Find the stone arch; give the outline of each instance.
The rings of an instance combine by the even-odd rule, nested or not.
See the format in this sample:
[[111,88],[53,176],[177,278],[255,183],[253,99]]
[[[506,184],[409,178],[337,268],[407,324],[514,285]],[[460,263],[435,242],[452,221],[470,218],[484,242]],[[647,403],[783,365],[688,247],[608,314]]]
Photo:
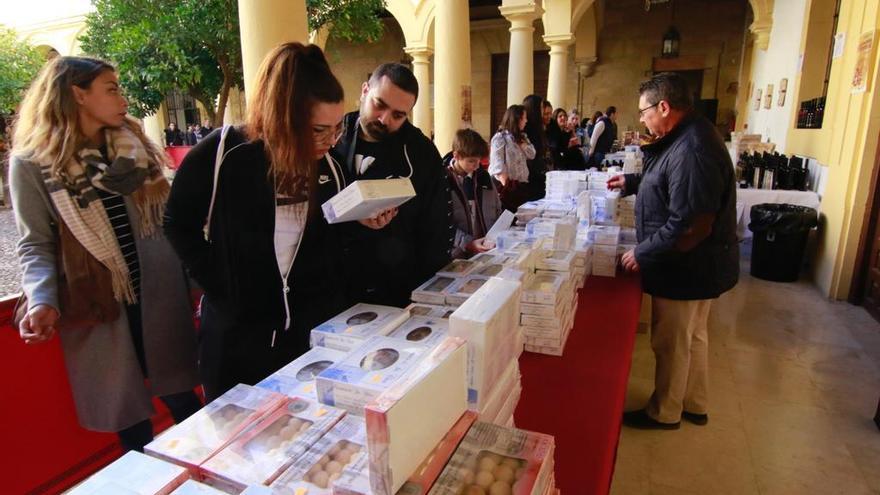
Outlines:
[[387,0],[386,9],[395,19],[403,31],[407,46],[433,46],[433,26],[435,14],[435,0]]
[[749,28],[754,37],[755,46],[762,50],[767,50],[769,45],[770,35],[773,24],[773,16],[774,0],[749,0],[749,5],[751,6],[753,14],[753,21]]
[[50,60],[58,56],[60,56],[60,52],[50,45],[44,44],[36,45],[35,48],[46,60]]

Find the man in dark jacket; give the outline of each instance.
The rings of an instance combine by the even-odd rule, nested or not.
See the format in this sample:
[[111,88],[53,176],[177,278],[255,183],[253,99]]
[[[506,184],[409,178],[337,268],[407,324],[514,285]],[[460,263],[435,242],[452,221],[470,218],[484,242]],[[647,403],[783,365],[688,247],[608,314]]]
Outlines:
[[180,146],[184,144],[184,136],[181,130],[177,128],[175,123],[171,122],[168,127],[164,130],[165,138],[165,142],[166,146]]
[[739,271],[735,213],[736,193],[733,167],[721,137],[709,121],[692,113],[692,101],[685,81],[677,74],[661,73],[640,85],[639,118],[657,140],[642,147],[645,157],[644,173],[613,177],[609,180],[608,187],[623,189],[625,194],[638,193],[635,212],[639,245],[622,256],[622,264],[628,270],[641,272],[644,291],[652,296],[652,347],[656,356],[655,389],[647,408],[624,414],[624,423],[635,428],[678,429],[681,417],[699,425],[706,425],[708,401],[708,319],[712,301],[737,284]]
[[599,118],[596,122],[591,133],[590,146],[588,159],[589,163],[588,166],[600,168],[606,154],[610,153],[614,142],[617,138],[618,134],[618,129],[616,124],[617,116],[617,111],[615,106],[609,106],[606,110],[605,115]]
[[449,262],[452,239],[447,181],[441,158],[434,144],[406,119],[418,96],[418,83],[410,70],[401,64],[383,64],[374,71],[368,81],[363,84],[359,111],[345,115],[343,133],[335,149],[343,161],[344,174],[348,185],[355,180],[409,177],[417,195],[397,209],[370,220],[339,225],[343,232],[343,260],[347,299],[353,304],[359,302],[403,306],[408,305],[411,291]]

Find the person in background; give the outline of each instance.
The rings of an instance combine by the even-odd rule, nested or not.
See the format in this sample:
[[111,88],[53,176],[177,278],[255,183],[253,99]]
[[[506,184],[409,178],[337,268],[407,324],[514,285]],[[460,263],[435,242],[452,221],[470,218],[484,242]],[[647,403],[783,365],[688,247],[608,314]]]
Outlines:
[[196,144],[206,135],[201,127],[198,123],[197,123],[193,125],[193,136],[196,143]]
[[528,161],[534,159],[536,151],[525,132],[528,119],[524,105],[511,105],[506,111],[498,130],[491,139],[491,147],[488,173],[495,179],[501,202],[504,208],[514,213],[520,205],[528,201],[531,194],[528,184],[529,180],[529,172]]
[[531,201],[543,198],[545,194],[546,180],[546,173],[548,169],[548,164],[552,160],[550,156],[546,138],[544,121],[546,116],[548,123],[552,118],[552,109],[548,112],[547,102],[541,96],[534,94],[526,97],[523,102],[527,118],[526,125],[524,131],[530,142],[535,147],[535,156],[528,160],[528,183],[526,200]]
[[593,131],[600,118],[604,115],[602,111],[596,111],[591,118],[587,121],[588,123],[584,126],[586,129],[586,133],[588,137],[592,137]]
[[185,145],[190,146],[194,146],[198,140],[196,134],[194,125],[188,125],[184,140]]
[[165,142],[166,146],[182,146],[184,143],[184,136],[181,130],[177,128],[176,124],[172,121],[164,131],[165,137]]
[[372,220],[342,224],[344,253],[341,259],[345,276],[344,290],[351,305],[360,302],[404,307],[409,304],[411,292],[449,262],[453,235],[450,219],[448,186],[441,156],[430,139],[408,121],[407,116],[414,106],[419,93],[419,85],[410,68],[396,63],[386,63],[376,68],[362,87],[359,110],[345,116],[343,133],[335,149],[342,159],[345,177],[348,183],[364,179],[409,178],[417,195],[395,210],[383,212]]
[[202,137],[204,138],[214,130],[214,128],[211,121],[207,119],[205,119],[202,124],[201,128],[202,132]]
[[610,153],[614,142],[617,138],[617,111],[615,106],[609,106],[606,111],[603,117],[600,117],[594,126],[590,141],[589,160],[589,166],[600,168],[606,154]]
[[655,389],[646,408],[624,414],[624,423],[631,427],[645,429],[678,429],[682,418],[700,426],[708,422],[708,322],[712,301],[736,285],[739,274],[739,253],[736,232],[736,184],[731,160],[720,134],[709,121],[693,112],[692,97],[683,78],[675,73],[659,73],[639,86],[639,119],[657,139],[641,148],[645,154],[644,174],[617,175],[608,181],[608,188],[623,190],[624,194],[637,193],[635,207],[638,246],[624,254],[621,262],[626,270],[641,272],[643,290],[652,296],[652,326],[651,345],[656,356]]
[[542,124],[545,131],[550,126],[552,121],[554,117],[554,111],[551,102],[546,100],[542,100],[541,108]]
[[[555,110],[553,118],[547,128],[547,140],[555,170],[584,170],[584,161],[580,149],[580,142],[569,126],[570,120],[564,109],[560,108]],[[575,116],[575,123],[578,116]]]
[[[323,216],[320,205],[345,187],[341,168],[328,152],[341,132],[344,92],[318,46],[287,43],[275,47],[263,60],[249,95],[246,124],[239,127],[227,127],[202,140],[187,154],[175,177],[165,216],[164,229],[192,277],[204,288],[201,312],[199,364],[207,399],[214,399],[238,383],[255,384],[308,350],[310,330],[345,309],[340,292],[339,241]],[[215,164],[220,146],[223,150],[215,187]]]
[[490,174],[480,166],[480,160],[489,154],[489,146],[479,133],[471,129],[461,129],[456,132],[452,145],[453,149],[444,159],[452,202],[452,220],[455,230],[452,254],[452,258],[468,258],[475,254],[486,252],[494,247],[494,243],[484,237],[500,215],[502,208],[499,196],[495,189]]
[[26,94],[15,126],[10,174],[13,208],[20,237],[17,250],[22,269],[22,290],[27,297],[26,312],[16,318],[21,338],[30,345],[45,342],[58,333],[80,425],[92,431],[116,432],[124,449],[141,451],[152,439],[153,394],[159,396],[178,423],[202,407],[193,389],[198,385],[196,342],[188,284],[179,261],[161,232],[162,212],[170,187],[162,172],[167,160],[164,151],[154,146],[134,119],[127,115],[127,103],[121,93],[115,68],[99,59],[80,57],[57,57],[47,62]]

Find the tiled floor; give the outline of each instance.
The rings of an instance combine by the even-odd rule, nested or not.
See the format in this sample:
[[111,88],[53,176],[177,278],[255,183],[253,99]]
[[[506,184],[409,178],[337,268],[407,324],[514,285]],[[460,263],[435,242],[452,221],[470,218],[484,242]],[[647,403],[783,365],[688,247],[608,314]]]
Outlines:
[[[710,422],[703,428],[684,422],[678,431],[638,431],[623,426],[612,488],[612,494],[765,494],[880,494],[880,432],[872,420],[880,394],[880,325],[858,306],[826,300],[810,283],[778,284],[749,277],[746,262],[739,285],[715,303],[710,320]],[[654,360],[647,334],[638,334],[625,409],[642,408],[653,389]]]

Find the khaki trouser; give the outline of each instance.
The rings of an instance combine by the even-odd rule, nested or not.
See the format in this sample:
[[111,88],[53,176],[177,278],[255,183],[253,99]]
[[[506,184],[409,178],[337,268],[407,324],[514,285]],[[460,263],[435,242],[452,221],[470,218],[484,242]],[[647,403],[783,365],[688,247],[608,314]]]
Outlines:
[[708,399],[708,320],[712,299],[681,301],[662,298],[654,296],[652,300],[653,311],[651,344],[656,358],[655,389],[647,408],[647,414],[659,422],[676,423],[680,421],[682,410],[697,414],[707,414]]

